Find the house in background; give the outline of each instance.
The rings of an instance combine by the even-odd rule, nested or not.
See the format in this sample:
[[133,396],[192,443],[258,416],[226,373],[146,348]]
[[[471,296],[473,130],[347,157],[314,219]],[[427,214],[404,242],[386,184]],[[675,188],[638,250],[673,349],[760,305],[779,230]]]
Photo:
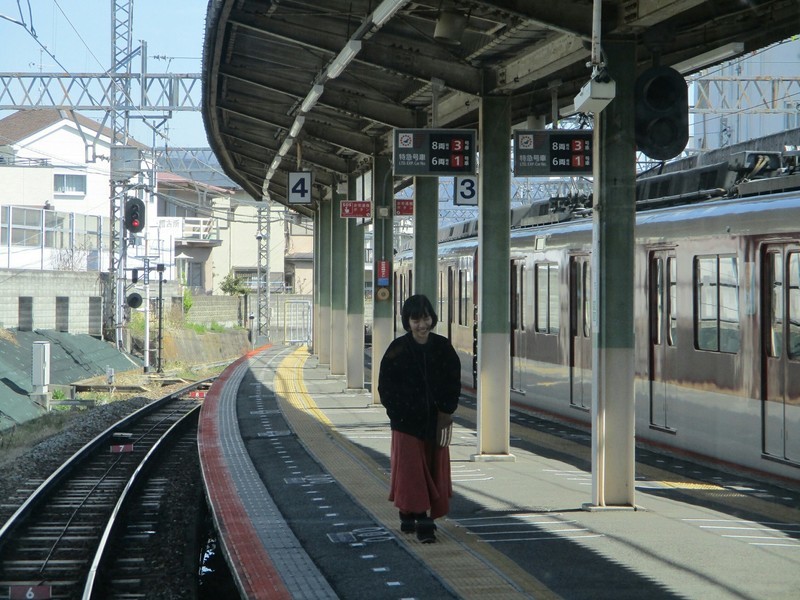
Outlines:
[[[15,112],[0,121],[0,268],[108,272],[111,263],[110,250],[111,189],[110,184],[111,129],[76,113],[47,109],[33,109]],[[205,294],[220,293],[220,284],[229,273],[240,276],[255,289],[258,271],[258,234],[269,241],[270,282],[277,282],[277,291],[284,291],[284,255],[286,247],[285,210],[261,208],[264,231],[258,232],[258,207],[238,189],[207,185],[168,173],[158,173],[154,179],[146,168],[143,177],[154,194],[144,194],[146,208],[145,231],[127,249],[127,269],[144,268],[144,262],[165,264],[165,279],[189,285],[194,291]],[[140,150],[145,167],[151,163],[152,150],[130,139],[128,145]]]
[[109,270],[110,203],[109,166],[110,146],[110,130],[77,114],[74,122],[69,115],[55,110],[28,110],[14,113],[0,121],[0,267],[7,268],[49,270]]
[[[201,183],[170,173],[159,173],[157,177],[158,186],[157,199],[159,220],[180,219],[182,224],[181,234],[175,238],[174,246],[179,278],[182,283],[190,287],[194,293],[221,294],[221,284],[228,275],[239,277],[253,290],[257,289],[259,236],[269,244],[269,263],[271,290],[284,291],[284,258],[286,250],[284,209],[265,204],[258,205],[238,188],[225,188]],[[261,230],[259,230],[259,209],[261,213]]]

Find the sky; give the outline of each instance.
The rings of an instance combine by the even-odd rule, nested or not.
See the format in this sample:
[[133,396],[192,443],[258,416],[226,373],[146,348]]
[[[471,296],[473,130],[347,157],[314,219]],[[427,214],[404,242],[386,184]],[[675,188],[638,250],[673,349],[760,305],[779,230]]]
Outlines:
[[[65,70],[71,74],[101,74],[111,69],[112,54],[111,41],[113,0],[0,0],[0,37],[3,41],[3,50],[0,54],[0,73],[61,73]],[[147,42],[148,72],[155,73],[198,74],[201,70],[207,0],[132,0],[132,42],[135,49],[142,39]],[[174,112],[164,131],[171,147],[208,147],[201,114],[199,110],[182,113]],[[152,130],[145,127],[138,120],[132,119],[129,124],[132,135],[141,142],[149,144],[153,141]],[[85,116],[102,122],[103,113],[85,112]],[[137,57],[133,62],[134,73],[141,68],[141,59]],[[0,118],[7,116],[11,111],[0,111]],[[48,56],[42,46],[55,57]]]

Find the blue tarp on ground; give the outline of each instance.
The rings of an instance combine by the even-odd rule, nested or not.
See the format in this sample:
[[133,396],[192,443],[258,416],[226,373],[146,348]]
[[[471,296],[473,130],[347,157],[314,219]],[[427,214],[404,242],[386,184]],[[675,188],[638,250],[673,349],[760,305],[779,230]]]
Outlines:
[[68,385],[89,378],[105,374],[107,366],[121,372],[142,367],[140,360],[120,352],[111,344],[85,334],[72,334],[50,330],[30,331],[4,330],[0,336],[0,429],[40,416],[41,410],[28,396],[32,390],[33,343],[37,341],[50,342],[50,385]]

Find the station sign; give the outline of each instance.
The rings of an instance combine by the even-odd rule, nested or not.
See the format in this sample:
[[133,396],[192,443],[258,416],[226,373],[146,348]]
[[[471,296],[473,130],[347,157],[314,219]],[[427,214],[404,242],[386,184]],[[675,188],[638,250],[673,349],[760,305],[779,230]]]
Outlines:
[[391,269],[390,262],[386,260],[380,260],[377,264],[376,274],[377,284],[380,286],[388,286],[390,281]]
[[476,171],[476,129],[394,129],[393,164],[394,175],[419,176],[453,176],[457,174],[474,175]]
[[453,204],[459,206],[478,206],[478,178],[475,176],[458,176],[454,178],[454,183]]
[[414,212],[414,199],[398,198],[395,201],[395,216],[413,216]]
[[288,204],[312,204],[312,172],[288,172],[288,191],[287,198]]
[[592,149],[592,130],[540,130],[532,131],[518,130],[514,132],[514,176],[519,177],[539,176],[592,175]]
[[371,218],[371,211],[372,203],[369,201],[340,201],[340,218]]

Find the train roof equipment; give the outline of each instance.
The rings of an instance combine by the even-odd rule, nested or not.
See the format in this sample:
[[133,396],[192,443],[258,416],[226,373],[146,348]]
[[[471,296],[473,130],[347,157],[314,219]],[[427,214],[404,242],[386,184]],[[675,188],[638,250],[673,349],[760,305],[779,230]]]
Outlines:
[[[744,151],[731,154],[727,160],[682,171],[663,174],[643,174],[636,180],[636,211],[643,211],[725,199],[742,198],[791,191],[800,189],[800,150],[785,151]],[[556,196],[511,209],[511,230],[544,226],[588,217],[592,215],[593,195],[574,194],[566,196]],[[478,232],[478,219],[471,219],[439,229],[439,243],[476,236]]]

